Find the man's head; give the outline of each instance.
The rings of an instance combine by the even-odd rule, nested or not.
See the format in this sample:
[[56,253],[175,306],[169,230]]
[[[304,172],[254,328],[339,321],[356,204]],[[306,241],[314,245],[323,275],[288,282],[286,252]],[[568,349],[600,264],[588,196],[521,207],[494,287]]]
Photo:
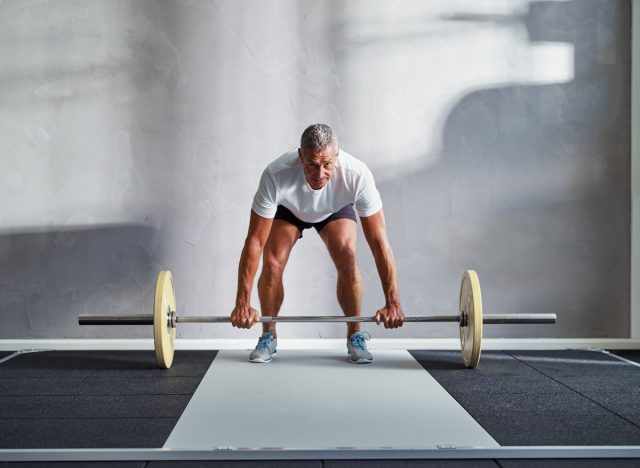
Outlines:
[[327,185],[335,170],[335,164],[338,158],[339,150],[337,138],[333,130],[328,126],[324,124],[314,124],[305,129],[301,137],[301,143],[298,152],[303,168],[306,179],[310,187],[315,190],[320,189]]

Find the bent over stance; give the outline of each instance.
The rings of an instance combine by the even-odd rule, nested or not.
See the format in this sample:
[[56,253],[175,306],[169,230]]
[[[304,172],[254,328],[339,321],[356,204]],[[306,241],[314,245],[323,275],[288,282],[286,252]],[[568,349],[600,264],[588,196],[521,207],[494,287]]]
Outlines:
[[[277,316],[284,298],[283,273],[291,250],[306,228],[315,228],[324,242],[338,272],[337,298],[345,316],[359,316],[362,298],[362,282],[356,259],[356,219],[354,207],[360,217],[364,234],[375,260],[385,297],[385,306],[375,314],[375,321],[389,329],[402,326],[404,318],[397,286],[394,257],[388,241],[381,199],[371,172],[365,164],[339,148],[336,134],[325,124],[314,124],[303,132],[298,150],[286,153],[269,164],[263,173],[253,201],[248,232],[240,258],[236,304],[230,318],[234,327],[249,328],[258,322],[259,314],[250,304],[251,291],[261,255],[263,256],[263,268],[257,284],[261,309],[264,316]],[[359,322],[347,323],[347,346],[352,362],[359,363],[372,362],[372,356],[367,350],[365,342],[370,334],[361,332]],[[263,333],[256,348],[249,357],[252,362],[268,362],[276,354],[277,336],[275,323],[263,323]]]

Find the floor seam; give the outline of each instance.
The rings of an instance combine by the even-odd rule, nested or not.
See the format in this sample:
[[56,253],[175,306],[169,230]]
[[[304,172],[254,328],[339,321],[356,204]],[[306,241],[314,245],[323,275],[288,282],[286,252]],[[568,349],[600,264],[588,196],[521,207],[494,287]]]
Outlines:
[[141,419],[146,420],[148,419],[153,420],[174,420],[179,419],[179,417],[159,416],[151,416],[147,417],[143,416],[128,416],[126,417],[70,417],[66,418],[60,417],[42,417],[22,418],[8,417],[0,418],[0,421],[5,421],[9,420],[14,421],[50,421],[54,420],[61,421],[94,420],[122,420],[126,419],[131,420],[137,420]]
[[594,400],[588,396],[564,383],[556,378],[545,373],[533,365],[529,363],[524,360],[520,359],[511,352],[507,351],[507,355],[508,354],[519,362],[523,363],[535,371],[559,384],[584,398],[612,414],[627,422],[638,429],[640,429],[640,425],[620,414],[606,407],[602,404]]
[[1,359],[0,360],[0,364],[5,362],[16,357],[20,355],[22,353],[19,351],[17,351]]
[[70,397],[74,398],[79,397],[97,397],[104,398],[127,397],[137,397],[160,396],[162,397],[167,396],[191,396],[191,393],[178,394],[174,393],[171,394],[167,393],[151,393],[129,394],[122,394],[114,393],[112,394],[5,394],[1,396],[6,397],[27,398],[36,397],[59,398],[66,397]]
[[607,350],[601,349],[603,350],[599,350],[600,352],[614,358],[625,362],[631,365],[638,367],[640,367],[640,363],[625,358]]

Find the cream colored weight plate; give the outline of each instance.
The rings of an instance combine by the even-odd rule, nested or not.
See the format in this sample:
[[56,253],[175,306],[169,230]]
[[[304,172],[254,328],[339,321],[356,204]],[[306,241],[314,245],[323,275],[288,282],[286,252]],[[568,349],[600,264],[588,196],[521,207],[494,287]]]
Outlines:
[[173,360],[174,352],[176,329],[170,325],[170,321],[171,313],[176,311],[176,302],[172,275],[170,271],[162,270],[158,275],[156,284],[155,295],[153,320],[154,342],[155,352],[158,366],[162,368],[170,368]]
[[459,308],[463,318],[460,325],[460,334],[461,348],[464,364],[468,368],[472,368],[476,367],[480,359],[481,349],[483,320],[482,311],[482,302],[480,285],[477,273],[473,270],[466,270],[463,275],[460,290],[460,297]]

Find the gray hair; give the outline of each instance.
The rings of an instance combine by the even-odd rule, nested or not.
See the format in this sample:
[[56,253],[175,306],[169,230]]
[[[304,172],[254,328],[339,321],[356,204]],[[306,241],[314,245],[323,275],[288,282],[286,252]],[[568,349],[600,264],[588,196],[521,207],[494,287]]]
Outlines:
[[300,147],[304,150],[310,150],[314,151],[319,150],[323,150],[332,146],[338,149],[338,142],[337,137],[332,128],[325,124],[315,124],[306,128],[302,134]]

